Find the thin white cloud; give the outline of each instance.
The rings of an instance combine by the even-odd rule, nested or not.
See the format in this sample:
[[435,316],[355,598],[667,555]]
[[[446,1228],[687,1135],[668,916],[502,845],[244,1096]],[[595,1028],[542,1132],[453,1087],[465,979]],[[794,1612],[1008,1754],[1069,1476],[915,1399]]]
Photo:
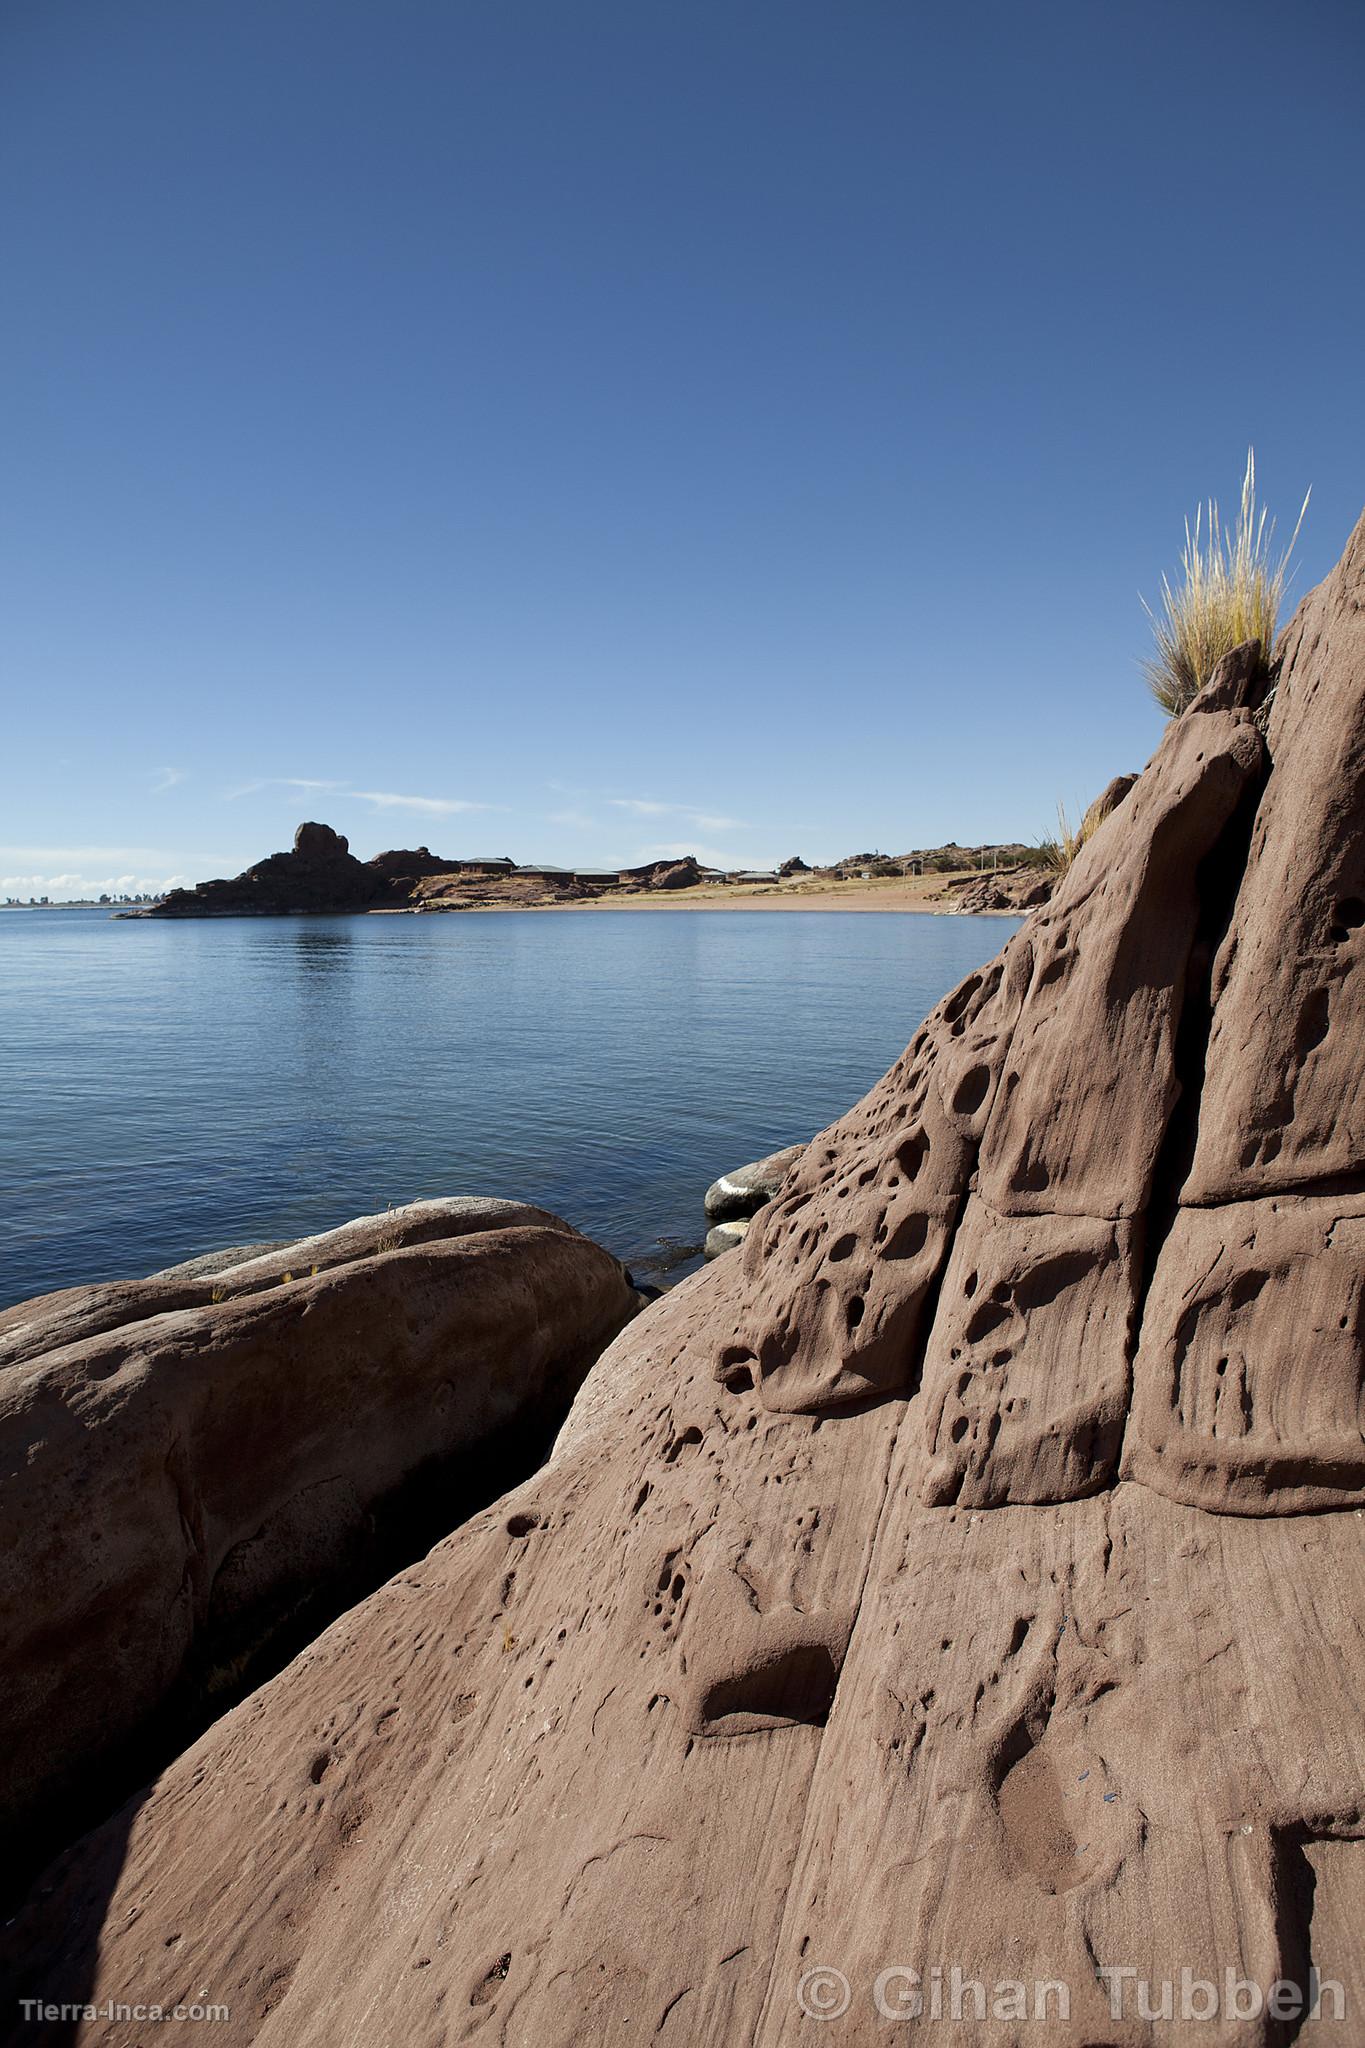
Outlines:
[[306,794],[329,794],[345,801],[362,800],[379,812],[405,810],[427,816],[443,816],[494,809],[498,807],[468,800],[448,799],[386,791],[356,789],[346,780],[296,777],[268,777],[247,782],[225,792],[229,801],[268,789],[285,789]]
[[347,789],[346,781],[295,777],[269,777],[254,779],[229,790],[224,794],[229,801],[270,788],[285,788],[308,792],[340,792]]
[[553,812],[547,817],[549,823],[574,831],[590,831],[596,829],[596,821],[589,815],[583,812],[570,809]]
[[184,771],[168,766],[160,770],[157,778],[152,784],[150,793],[157,794],[165,792],[185,780]]
[[403,809],[426,815],[445,815],[491,810],[493,806],[477,802],[384,792],[357,790],[346,794],[365,800],[380,811]]
[[715,814],[695,805],[634,798],[609,798],[608,802],[611,806],[641,817],[675,816],[685,818],[702,831],[723,832],[747,829],[745,821]]

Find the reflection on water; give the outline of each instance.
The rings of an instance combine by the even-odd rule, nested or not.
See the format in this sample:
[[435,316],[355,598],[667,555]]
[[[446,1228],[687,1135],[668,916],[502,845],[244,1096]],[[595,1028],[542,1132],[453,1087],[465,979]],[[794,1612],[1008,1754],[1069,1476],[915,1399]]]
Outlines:
[[319,975],[325,977],[333,976],[348,964],[353,948],[352,930],[349,921],[321,923],[311,919],[289,920],[290,943],[281,949],[303,977]]
[[6,1215],[0,1303],[73,1281],[133,1274],[218,1245],[305,1232],[421,1195],[464,1193],[516,1196],[556,1209],[646,1273],[700,1238],[702,1191],[720,1170],[812,1132],[841,1112],[883,1072],[938,997],[1004,943],[1009,921],[919,916],[668,911],[121,923],[94,912],[0,913],[0,1022],[7,1058],[5,1115],[0,1125],[0,1194]]

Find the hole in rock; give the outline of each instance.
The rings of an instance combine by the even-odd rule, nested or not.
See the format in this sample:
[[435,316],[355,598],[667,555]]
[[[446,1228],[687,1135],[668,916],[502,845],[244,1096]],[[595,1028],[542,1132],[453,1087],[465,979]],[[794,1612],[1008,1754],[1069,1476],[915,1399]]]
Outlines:
[[969,1070],[959,1083],[953,1098],[953,1110],[962,1115],[972,1115],[984,1101],[990,1085],[990,1069],[984,1065],[978,1065]]
[[986,1300],[975,1309],[965,1328],[964,1335],[968,1344],[974,1345],[1009,1321],[1012,1313],[1010,1306]]
[[769,1724],[795,1723],[824,1726],[838,1682],[838,1667],[828,1645],[817,1643],[793,1646],[743,1672],[711,1685],[703,1696],[701,1718],[709,1733],[725,1733],[723,1724],[728,1718],[755,1717]]
[[970,1001],[982,984],[981,977],[978,973],[968,976],[958,989],[945,1001],[941,1013],[944,1020],[951,1024],[960,1018],[966,1010]]
[[1319,988],[1311,992],[1304,1001],[1296,1027],[1295,1044],[1300,1058],[1304,1059],[1326,1037],[1329,1026],[1329,991],[1325,988]]
[[882,1247],[880,1256],[887,1261],[905,1260],[916,1257],[924,1248],[928,1238],[929,1218],[925,1214],[916,1212],[906,1216],[897,1224]]
[[483,1979],[471,1995],[469,2003],[473,2006],[486,2004],[495,1996],[498,1989],[509,1975],[512,1955],[508,1952],[502,1955],[489,1969]]
[[917,1131],[899,1145],[894,1155],[901,1172],[908,1181],[913,1182],[921,1169],[929,1150],[929,1140],[922,1131]]
[[1050,1173],[1044,1161],[1026,1159],[1016,1168],[1011,1180],[1012,1190],[1019,1193],[1045,1191],[1050,1184]]

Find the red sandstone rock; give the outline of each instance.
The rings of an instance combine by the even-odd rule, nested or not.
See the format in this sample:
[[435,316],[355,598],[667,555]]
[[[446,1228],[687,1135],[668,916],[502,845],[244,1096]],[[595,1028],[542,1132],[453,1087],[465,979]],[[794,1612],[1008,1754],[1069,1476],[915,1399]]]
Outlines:
[[[1055,900],[934,1012],[887,1078],[808,1149],[737,1255],[688,1280],[619,1337],[588,1377],[548,1466],[349,1614],[58,1866],[7,1936],[16,1989],[81,1984],[92,1998],[213,1996],[232,2008],[215,2039],[306,2047],[344,2041],[735,2045],[939,2039],[929,2014],[894,2031],[873,2003],[878,1974],[894,1967],[981,1981],[983,2014],[948,2030],[965,2043],[1119,2048],[1185,2038],[1247,2048],[1286,2037],[1266,2018],[1156,2028],[1110,2006],[1118,1968],[1161,1986],[1197,1980],[1337,1979],[1352,2029],[1365,2009],[1365,1556],[1356,1509],[1365,1481],[1358,925],[1349,916],[1363,809],[1365,527],[1292,628],[1263,747],[1257,660],[1230,660],[1081,856]],[[1068,2021],[991,2015],[992,1993],[1061,1980]],[[814,1967],[843,1972],[850,2002],[838,2026],[802,2017]],[[93,2022],[85,2038],[131,2044],[135,2027]]]
[[1365,1171],[1365,1093],[1357,1084],[1365,1022],[1365,686],[1365,524],[1330,577],[1302,603],[1281,641],[1281,670],[1268,722],[1267,743],[1274,769],[1257,815],[1235,908],[1214,968],[1215,1000],[1197,1148],[1183,1199],[1200,1204],[1264,1194]]
[[7,1680],[0,1698],[0,1814],[8,1828],[41,1827],[46,1806],[143,1732],[172,1695],[208,1690],[263,1646],[304,1598],[344,1575],[405,1484],[521,1423],[568,1399],[591,1360],[636,1308],[636,1296],[616,1260],[545,1212],[512,1203],[434,1200],[363,1220],[207,1277],[67,1290],[0,1314],[0,1620]]

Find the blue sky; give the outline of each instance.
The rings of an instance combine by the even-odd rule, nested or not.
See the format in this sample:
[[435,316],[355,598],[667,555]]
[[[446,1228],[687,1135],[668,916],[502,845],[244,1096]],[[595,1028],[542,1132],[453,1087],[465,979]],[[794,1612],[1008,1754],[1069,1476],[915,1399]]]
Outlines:
[[234,871],[321,816],[365,855],[396,843],[564,860],[637,860],[685,846],[727,864],[1035,834],[1152,751],[1161,726],[1139,680],[1144,614],[1201,495],[1235,499],[1247,442],[1285,532],[1312,484],[1295,593],[1330,567],[1362,507],[1362,11],[1353,1],[923,6],[899,0],[118,0],[7,0],[0,18],[0,212],[6,315],[0,326],[0,891],[62,894]]

